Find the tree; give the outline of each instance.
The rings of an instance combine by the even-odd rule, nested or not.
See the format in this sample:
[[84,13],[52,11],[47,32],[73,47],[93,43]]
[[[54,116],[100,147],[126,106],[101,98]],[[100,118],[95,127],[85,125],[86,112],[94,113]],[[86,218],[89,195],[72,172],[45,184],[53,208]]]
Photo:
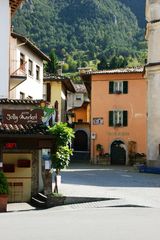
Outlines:
[[101,57],[100,61],[97,66],[98,70],[106,70],[107,66],[107,61],[105,57],[103,57],[105,56]]
[[128,64],[127,59],[120,55],[121,56],[113,56],[111,59],[111,60],[109,64],[109,69],[123,68],[127,66]]
[[47,69],[46,69],[48,73],[55,74],[57,74],[58,66],[58,60],[56,55],[54,49],[52,49],[49,55],[49,56],[51,60],[52,61],[48,62],[47,67]]
[[60,175],[60,170],[63,169],[68,166],[70,161],[70,157],[72,154],[71,144],[74,137],[74,132],[72,128],[68,127],[67,123],[63,123],[61,122],[54,125],[54,126],[50,128],[50,132],[55,136],[56,144],[56,150],[54,154],[52,156],[52,168],[57,170],[54,172],[56,173],[55,178],[55,185],[54,192],[57,193],[58,193],[58,186],[57,181],[59,173]]

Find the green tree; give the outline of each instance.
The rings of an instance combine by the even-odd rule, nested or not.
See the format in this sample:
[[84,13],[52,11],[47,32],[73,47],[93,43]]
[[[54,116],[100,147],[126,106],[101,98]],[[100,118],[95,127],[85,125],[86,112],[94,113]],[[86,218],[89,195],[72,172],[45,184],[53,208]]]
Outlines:
[[54,126],[50,128],[50,132],[55,136],[56,144],[56,150],[54,154],[52,156],[52,168],[57,170],[54,172],[56,173],[55,178],[55,185],[54,192],[58,194],[58,190],[57,177],[60,173],[60,170],[63,169],[68,166],[70,161],[70,157],[72,154],[71,144],[74,137],[74,132],[72,128],[68,127],[67,123],[63,123],[61,122],[54,125]]
[[125,57],[121,56],[113,56],[110,61],[109,65],[109,69],[124,68],[128,65],[127,59]]
[[49,55],[51,61],[49,62],[48,62],[47,66],[46,71],[51,74],[57,74],[58,66],[58,59],[55,53],[54,49],[52,49]]
[[100,61],[97,66],[98,70],[105,70],[107,67],[107,61],[105,57],[101,57]]

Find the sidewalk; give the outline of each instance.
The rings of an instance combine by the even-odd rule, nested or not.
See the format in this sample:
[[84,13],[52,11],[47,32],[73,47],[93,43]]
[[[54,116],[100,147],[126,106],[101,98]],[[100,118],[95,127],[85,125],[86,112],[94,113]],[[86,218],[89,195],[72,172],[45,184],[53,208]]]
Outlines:
[[[70,206],[64,206],[58,207],[55,209],[65,208],[106,207],[129,206],[140,206],[145,207],[160,208],[160,175],[156,174],[148,174],[140,173],[134,169],[130,167],[97,166],[93,165],[73,164],[70,168],[61,172],[62,180],[61,186],[59,188],[59,192],[65,196],[74,197],[78,197],[109,198],[114,198],[117,200],[111,200],[96,202],[89,203],[77,204]],[[7,208],[9,212],[16,211],[29,211],[36,209],[27,203],[9,203]],[[54,182],[53,185],[54,188]]]
[[7,212],[16,212],[27,211],[34,210],[36,209],[29,204],[24,202],[21,203],[8,203],[7,206]]

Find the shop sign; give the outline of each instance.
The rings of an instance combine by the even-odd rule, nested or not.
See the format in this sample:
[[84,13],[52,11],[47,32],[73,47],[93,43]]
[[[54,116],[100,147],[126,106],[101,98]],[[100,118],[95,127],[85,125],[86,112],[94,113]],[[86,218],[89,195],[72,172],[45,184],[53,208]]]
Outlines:
[[42,109],[25,110],[7,109],[3,109],[2,112],[3,120],[2,118],[3,123],[8,124],[33,124],[42,123],[42,118],[44,114]]
[[129,132],[108,132],[108,135],[111,136],[129,136]]
[[104,123],[104,121],[102,117],[97,117],[99,118],[93,118],[93,125],[103,125]]
[[4,144],[4,148],[7,149],[16,149],[17,148],[17,144],[14,142],[8,142]]

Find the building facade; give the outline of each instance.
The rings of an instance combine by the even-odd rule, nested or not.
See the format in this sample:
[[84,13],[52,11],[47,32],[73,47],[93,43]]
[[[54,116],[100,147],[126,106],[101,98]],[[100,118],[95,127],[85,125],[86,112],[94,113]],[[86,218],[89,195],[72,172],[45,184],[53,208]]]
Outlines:
[[0,3],[0,14],[1,18],[0,25],[0,54],[1,58],[0,67],[0,86],[1,84],[0,93],[0,98],[8,98],[9,96],[9,80],[10,76],[9,71],[9,58],[10,38],[10,32],[11,20],[11,16],[12,16],[23,1],[24,0],[1,0]]
[[[0,123],[0,170],[3,170],[7,178],[9,185],[10,190],[9,195],[9,202],[26,202],[30,201],[32,196],[34,196],[40,192],[47,194],[52,192],[52,177],[50,173],[51,159],[50,155],[53,149],[55,144],[53,135],[49,133],[48,128],[42,121],[44,112],[42,108],[39,107],[41,102],[40,100],[18,100],[0,99],[0,114],[1,118]],[[50,184],[47,182],[50,181]]]
[[50,75],[44,77],[43,92],[43,99],[47,101],[50,104],[48,105],[56,109],[56,117],[55,121],[57,122],[61,121],[62,122],[66,122],[67,120],[67,96],[68,92],[75,92],[75,90],[71,80],[70,79],[63,76],[58,75]]
[[99,154],[99,146],[101,146],[102,154],[110,157],[111,164],[124,165],[129,164],[130,145],[134,144],[134,149],[133,153],[140,153],[146,154],[146,126],[147,122],[146,113],[146,104],[147,83],[144,78],[142,68],[137,68],[133,69],[121,69],[86,73],[82,75],[82,77],[90,93],[91,99],[91,159],[93,163],[97,163],[97,157]]
[[42,99],[43,97],[43,64],[45,60],[46,62],[50,60],[42,51],[33,44],[30,40],[19,34],[13,32],[11,33],[10,44],[10,71],[9,98],[14,99]]
[[146,75],[148,82],[148,117],[147,148],[148,148],[147,157],[149,163],[153,165],[156,164],[160,165],[159,157],[160,155],[160,151],[159,147],[160,143],[160,110],[159,103],[160,81],[160,46],[159,42],[160,34],[160,2],[156,0],[146,0],[146,18],[147,22],[146,37],[148,44],[148,56],[146,68]]

